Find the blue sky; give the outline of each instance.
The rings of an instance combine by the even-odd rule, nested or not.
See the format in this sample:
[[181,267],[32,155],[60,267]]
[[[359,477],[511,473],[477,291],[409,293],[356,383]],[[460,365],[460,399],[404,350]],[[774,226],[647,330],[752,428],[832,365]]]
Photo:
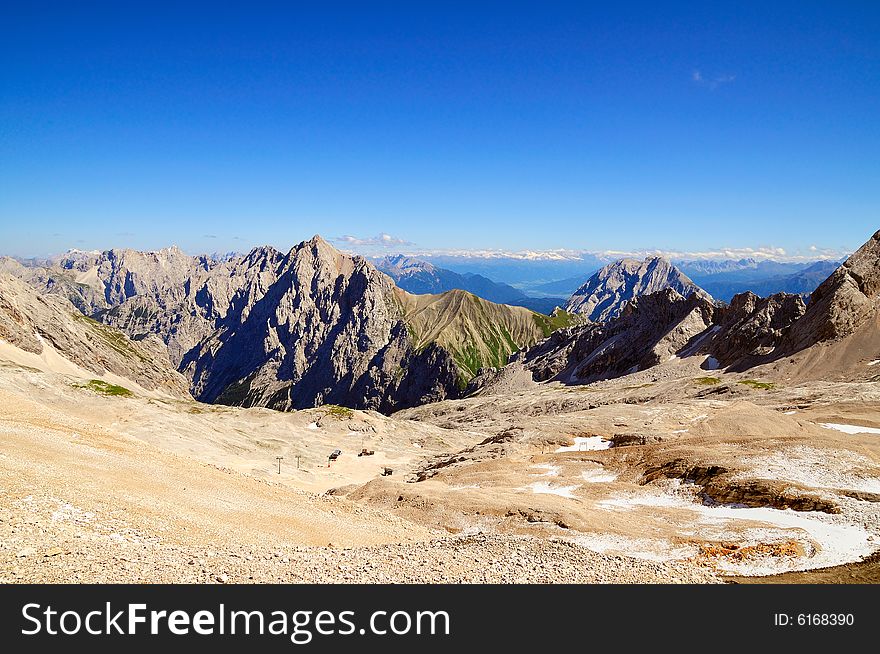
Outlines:
[[[716,248],[780,247],[788,253],[856,248],[880,226],[880,3],[480,3],[254,3],[231,8],[185,3],[51,3],[5,3],[0,15],[0,252],[23,255],[120,246],[156,248],[175,243],[190,251],[242,250],[264,242],[285,248],[317,232],[330,239],[347,235],[376,250],[469,248],[703,251]],[[387,234],[387,249],[370,243],[377,234]]]

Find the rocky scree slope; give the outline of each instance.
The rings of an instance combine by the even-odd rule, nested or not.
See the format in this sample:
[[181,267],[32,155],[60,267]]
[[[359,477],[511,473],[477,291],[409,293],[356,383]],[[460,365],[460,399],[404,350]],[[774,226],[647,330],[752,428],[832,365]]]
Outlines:
[[0,273],[0,339],[24,351],[37,355],[44,355],[47,348],[55,350],[60,357],[98,376],[110,373],[133,381],[145,389],[159,391],[181,398],[190,398],[186,380],[172,367],[161,341],[156,338],[133,340],[120,331],[84,316],[65,298],[54,295],[41,295],[20,280],[8,274]]

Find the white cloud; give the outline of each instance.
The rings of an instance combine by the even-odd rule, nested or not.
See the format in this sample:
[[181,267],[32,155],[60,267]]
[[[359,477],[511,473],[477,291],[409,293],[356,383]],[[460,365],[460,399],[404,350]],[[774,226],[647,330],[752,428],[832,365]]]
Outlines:
[[332,239],[336,242],[350,246],[391,248],[396,247],[408,247],[415,244],[411,242],[385,233],[378,234],[380,235],[369,237],[357,237],[350,235],[346,235]]
[[623,258],[634,258],[639,259],[658,256],[677,261],[698,260],[736,260],[743,259],[768,260],[784,262],[813,261],[821,259],[836,260],[848,255],[847,251],[834,249],[812,248],[805,252],[791,252],[781,247],[765,246],[763,247],[724,247],[693,251],[681,250],[648,249],[638,250],[587,250],[565,249],[534,250],[474,249],[410,249],[407,254],[417,257],[443,257],[477,259],[502,259],[544,261],[575,261],[587,258],[594,258],[608,262]]
[[708,88],[713,91],[722,85],[731,83],[736,80],[736,76],[732,74],[722,74],[707,78],[702,73],[700,70],[694,70],[691,76],[692,81],[697,84]]

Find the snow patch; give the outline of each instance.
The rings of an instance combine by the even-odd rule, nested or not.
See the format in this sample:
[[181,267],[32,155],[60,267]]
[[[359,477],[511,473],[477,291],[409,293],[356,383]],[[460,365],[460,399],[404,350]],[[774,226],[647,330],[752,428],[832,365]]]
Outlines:
[[581,476],[584,481],[588,483],[608,483],[616,480],[618,474],[606,471],[600,466],[596,464],[597,467],[582,471]]
[[608,441],[599,436],[592,436],[588,437],[574,437],[575,444],[571,446],[562,446],[554,451],[557,453],[576,451],[592,451],[608,449],[611,447],[611,441]]
[[598,503],[600,507],[616,510],[631,510],[637,507],[668,508],[690,511],[697,514],[701,535],[708,540],[732,540],[745,544],[750,544],[798,540],[809,555],[805,557],[764,558],[743,562],[717,560],[719,569],[732,573],[751,576],[827,567],[860,560],[874,551],[875,547],[871,534],[861,526],[842,523],[825,514],[817,512],[800,512],[767,508],[737,508],[729,506],[708,506],[687,500],[683,497],[665,493],[651,495],[645,494],[613,497]]
[[[861,472],[876,466],[872,461],[860,455],[845,451],[837,451],[830,453],[826,450],[810,447],[800,446],[785,449],[770,455],[744,458],[744,463],[749,467],[748,471],[737,474],[734,479],[762,478],[783,480],[802,484],[811,488],[850,490],[873,493],[880,493],[880,478]],[[829,465],[829,458],[833,458],[834,465]]]
[[869,433],[874,434],[880,434],[880,429],[855,425],[832,423],[819,423],[823,428],[837,430],[849,434]]
[[581,486],[577,485],[567,486],[554,486],[549,482],[539,481],[530,485],[532,492],[536,494],[550,494],[568,498],[577,498],[572,492]]
[[579,545],[594,552],[629,556],[633,558],[658,562],[680,559],[692,558],[697,552],[697,548],[693,546],[686,546],[674,547],[669,541],[653,538],[630,538],[614,534],[604,533],[592,533],[577,536],[572,540]]
[[306,428],[312,430],[318,430],[319,428],[316,422],[311,422],[313,423],[309,423]]
[[560,467],[555,465],[547,464],[537,464],[530,467],[537,469],[545,470],[546,471],[539,476],[558,476],[559,474]]

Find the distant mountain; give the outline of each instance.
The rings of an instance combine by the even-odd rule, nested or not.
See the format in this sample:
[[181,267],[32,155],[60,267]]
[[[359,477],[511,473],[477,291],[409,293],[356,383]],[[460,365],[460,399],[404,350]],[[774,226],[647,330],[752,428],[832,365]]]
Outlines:
[[530,297],[522,291],[507,284],[497,282],[478,274],[469,272],[459,273],[436,266],[430,262],[403,255],[383,257],[375,262],[377,268],[391,277],[399,288],[414,294],[437,294],[452,290],[464,290],[486,300],[497,303],[524,307],[543,314],[549,314],[558,306],[564,306],[567,300],[563,297]]
[[[583,280],[609,261],[588,254],[578,258],[541,259],[504,257],[435,255],[420,257],[439,267],[462,274],[469,273],[479,274],[493,280],[511,285],[528,294],[535,294],[535,286],[557,280],[576,276]],[[568,295],[569,293],[550,292],[544,294],[555,295]]]
[[436,266],[429,262],[403,255],[385,257],[375,262],[377,268],[392,278],[398,287],[414,294],[436,294],[455,289],[467,291],[492,302],[509,304],[526,298],[525,293],[506,284],[495,282],[481,275],[473,273],[462,274]]
[[666,289],[672,289],[685,298],[695,295],[711,300],[710,296],[697,286],[666,259],[659,257],[642,260],[622,259],[606,266],[597,272],[571,296],[565,311],[584,315],[591,321],[604,322],[619,316],[628,302],[638,296],[651,294]]
[[729,302],[733,296],[747,291],[765,297],[781,292],[798,294],[807,296],[829,275],[837,268],[840,262],[824,260],[794,263],[789,262],[759,261],[752,259],[741,260],[709,261],[690,261],[680,262],[676,265],[697,284],[717,299]]

